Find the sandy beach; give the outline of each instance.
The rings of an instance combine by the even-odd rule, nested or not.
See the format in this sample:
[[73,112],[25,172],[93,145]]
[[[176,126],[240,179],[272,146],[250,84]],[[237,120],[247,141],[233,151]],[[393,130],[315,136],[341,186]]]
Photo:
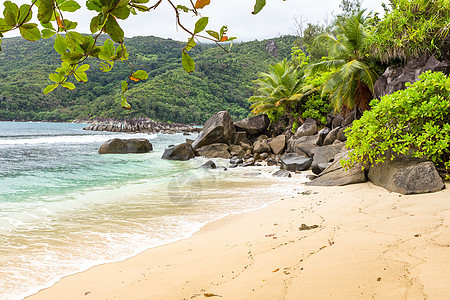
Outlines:
[[208,224],[190,238],[149,250],[125,261],[97,266],[85,272],[63,278],[51,288],[43,290],[28,299],[265,299],[447,299],[450,280],[450,185],[443,191],[431,194],[405,196],[390,192],[369,183],[340,187],[304,187],[308,191],[291,198],[285,198],[260,210],[229,216]]

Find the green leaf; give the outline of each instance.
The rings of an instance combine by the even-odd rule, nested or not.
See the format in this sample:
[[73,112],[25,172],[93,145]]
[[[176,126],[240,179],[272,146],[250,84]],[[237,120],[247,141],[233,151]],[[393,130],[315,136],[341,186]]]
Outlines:
[[26,4],[22,5],[21,5],[19,10],[18,23],[20,24],[28,22],[31,20],[32,16],[31,6]]
[[114,63],[113,61],[109,61],[107,62],[101,62],[100,65],[100,70],[103,72],[108,72],[112,70]]
[[14,3],[10,1],[6,1],[5,0],[4,5],[5,8],[3,12],[5,21],[9,25],[14,26],[17,24],[19,15],[19,7]]
[[131,109],[131,105],[127,102],[127,100],[124,95],[122,95],[121,100],[121,106],[126,109]]
[[86,6],[89,10],[94,11],[101,13],[102,11],[102,4],[97,0],[89,0],[87,1],[86,2]]
[[196,42],[195,42],[194,38],[190,38],[185,48],[187,52],[188,51],[189,51],[196,46]]
[[197,21],[195,25],[194,34],[196,34],[204,30],[206,27],[208,23],[208,17],[202,17]]
[[77,71],[79,70],[75,71],[74,75],[77,81],[83,82],[87,82],[88,80],[87,74],[85,72],[79,71]]
[[222,26],[220,30],[219,36],[219,40],[221,40],[223,38],[224,34],[226,34],[228,30],[228,27],[226,26]]
[[56,34],[56,32],[52,30],[48,29],[44,29],[40,32],[42,33],[42,38],[46,39],[51,37]]
[[188,73],[192,73],[195,69],[195,63],[194,61],[185,50],[184,52],[183,50],[182,55],[182,63],[184,70]]
[[123,43],[124,41],[124,33],[123,31],[113,16],[110,15],[105,25],[105,29],[108,34],[111,38],[114,41],[118,43]]
[[253,10],[252,14],[258,14],[263,8],[266,4],[266,0],[256,0],[256,1],[254,8],[254,12]]
[[51,22],[47,23],[41,23],[41,24],[45,29],[49,29],[55,31],[56,31]]
[[115,9],[112,12],[113,15],[118,18],[124,20],[128,18],[130,14],[130,9],[127,7],[119,7]]
[[83,54],[74,52],[66,52],[61,56],[61,60],[68,63],[73,64],[78,63],[78,62],[83,56]]
[[144,80],[148,79],[148,73],[142,70],[139,70],[135,72],[130,76],[132,77],[140,80]]
[[5,19],[0,18],[0,33],[2,32],[6,32],[12,29],[16,25],[8,25],[5,20]]
[[205,31],[212,37],[216,39],[216,40],[220,40],[219,35],[219,33],[215,31],[209,30]]
[[62,55],[66,53],[67,45],[65,39],[65,38],[58,34],[55,40],[54,44],[54,48],[58,54]]
[[64,25],[66,30],[71,30],[76,29],[76,28],[78,24],[77,22],[73,22],[66,19],[64,21]]
[[23,38],[30,41],[36,41],[40,39],[41,38],[41,34],[39,28],[38,30],[37,24],[31,23],[26,23],[28,24],[24,24],[19,27],[20,33]]
[[47,23],[51,21],[53,15],[54,9],[53,4],[53,0],[41,0],[39,5],[38,14],[38,20],[42,23]]
[[65,82],[61,84],[61,86],[67,89],[71,90],[75,89],[75,85],[72,83],[69,82]]
[[54,82],[56,83],[60,83],[62,79],[59,73],[58,74],[56,73],[52,73],[49,75],[49,79]]
[[120,59],[122,61],[127,60],[129,56],[126,46],[123,44],[122,44],[118,46],[116,50],[116,53],[112,58],[116,60],[116,59]]
[[182,5],[177,5],[176,9],[184,12],[187,13],[191,10],[187,7]]
[[73,12],[77,11],[81,7],[77,2],[72,0],[67,0],[69,1],[65,1],[60,5],[58,6],[61,11]]
[[102,23],[101,25],[100,22],[100,15],[96,15],[98,16],[93,17],[90,22],[90,27],[91,33],[95,33],[99,31],[100,31]]
[[147,12],[149,8],[143,5],[134,4],[133,6],[139,10],[139,11],[143,12]]
[[122,81],[121,85],[122,87],[122,93],[125,93],[128,89],[128,83],[126,81]]
[[135,3],[147,3],[150,1],[148,0],[133,0],[130,2]]
[[86,64],[79,66],[76,71],[79,72],[86,72],[90,67],[90,65],[89,64]]
[[58,84],[52,84],[54,85],[50,85],[45,88],[43,92],[45,94],[47,94],[55,89],[60,85]]

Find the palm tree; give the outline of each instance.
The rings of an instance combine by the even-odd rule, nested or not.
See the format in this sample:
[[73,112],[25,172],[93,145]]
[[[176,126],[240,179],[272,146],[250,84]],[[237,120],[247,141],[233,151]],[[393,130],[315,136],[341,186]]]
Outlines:
[[365,10],[362,10],[347,18],[342,18],[338,20],[335,28],[336,36],[329,34],[321,35],[315,39],[319,42],[326,42],[330,46],[329,55],[330,59],[311,65],[310,70],[310,75],[316,74],[323,71],[333,71],[322,87],[322,95],[328,92],[331,92],[330,101],[336,111],[342,110],[345,112],[356,107],[361,110],[365,110],[369,109],[369,103],[373,96],[374,85],[379,76],[367,61],[367,51],[365,51],[365,43],[368,34],[366,30],[370,15],[365,17]]
[[295,66],[287,63],[286,59],[281,62],[270,66],[270,70],[269,73],[261,73],[260,77],[255,82],[259,87],[255,93],[255,95],[249,98],[249,101],[254,102],[251,106],[252,112],[255,114],[266,113],[270,116],[279,117],[285,113],[288,114],[290,113],[291,104],[288,100],[300,91],[302,82],[301,78],[298,78],[298,73]]

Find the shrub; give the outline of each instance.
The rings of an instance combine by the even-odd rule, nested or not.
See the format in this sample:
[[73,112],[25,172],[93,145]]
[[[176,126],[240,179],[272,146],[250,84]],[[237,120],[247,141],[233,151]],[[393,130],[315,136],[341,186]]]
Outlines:
[[408,85],[408,88],[383,97],[379,100],[371,101],[372,110],[365,112],[361,119],[354,121],[353,125],[347,130],[347,147],[354,150],[350,152],[349,159],[342,165],[349,167],[356,163],[368,164],[373,165],[384,161],[388,153],[394,153],[387,158],[392,159],[401,154],[425,158],[432,160],[440,171],[446,172],[446,178],[450,180],[450,77],[439,72],[433,73],[429,71],[420,75],[418,82]]
[[390,63],[396,60],[406,61],[411,58],[420,58],[424,53],[440,55],[440,45],[442,40],[449,34],[450,28],[450,0],[390,0],[390,8],[385,6],[386,13],[383,19],[368,37],[367,47],[372,56],[377,57],[382,63]]
[[326,115],[331,112],[331,105],[318,93],[314,93],[309,96],[302,107],[302,111],[301,116],[304,119],[311,118],[316,120],[326,125],[327,121]]

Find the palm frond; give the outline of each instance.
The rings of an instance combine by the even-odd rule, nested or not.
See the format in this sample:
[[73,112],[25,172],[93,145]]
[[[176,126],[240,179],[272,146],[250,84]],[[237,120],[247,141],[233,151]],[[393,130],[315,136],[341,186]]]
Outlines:
[[310,66],[307,72],[307,76],[313,76],[318,73],[332,70],[336,70],[340,68],[347,63],[345,62],[347,61],[338,59],[339,60],[332,60],[319,62],[311,65]]

